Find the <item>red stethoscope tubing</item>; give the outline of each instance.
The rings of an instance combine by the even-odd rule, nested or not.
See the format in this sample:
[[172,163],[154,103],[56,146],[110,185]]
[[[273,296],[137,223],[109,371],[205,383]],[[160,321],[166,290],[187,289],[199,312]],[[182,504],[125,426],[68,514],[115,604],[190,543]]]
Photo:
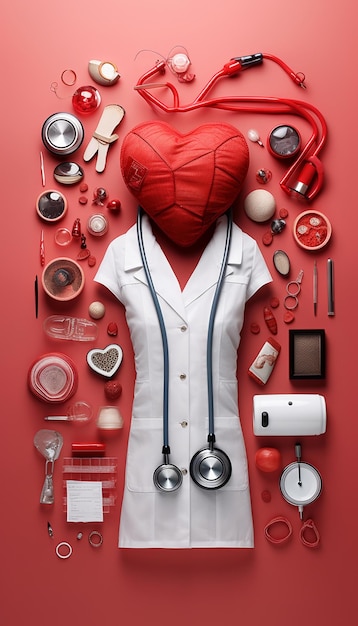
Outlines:
[[[312,190],[304,196],[310,201],[319,191],[322,183],[323,173],[323,168],[317,156],[325,144],[327,136],[327,127],[324,117],[318,109],[309,103],[299,100],[274,97],[254,96],[235,96],[211,98],[206,98],[209,92],[220,78],[235,74],[243,69],[239,61],[234,59],[213,75],[192,103],[185,105],[180,105],[178,90],[171,82],[157,83],[145,83],[156,74],[165,72],[165,62],[161,61],[139,78],[135,88],[148,103],[168,113],[190,112],[202,108],[212,108],[235,112],[278,113],[286,113],[296,115],[305,118],[312,128],[312,134],[297,159],[288,170],[279,183],[286,192],[291,193],[291,189],[288,185],[289,180],[301,164],[305,161],[312,165],[318,176],[318,180]],[[283,61],[272,55],[262,55],[278,63],[296,84],[303,86],[304,75],[295,74]],[[150,90],[154,88],[167,88],[172,92],[173,102],[171,106],[158,99]],[[318,120],[321,128],[319,132],[316,120]]]

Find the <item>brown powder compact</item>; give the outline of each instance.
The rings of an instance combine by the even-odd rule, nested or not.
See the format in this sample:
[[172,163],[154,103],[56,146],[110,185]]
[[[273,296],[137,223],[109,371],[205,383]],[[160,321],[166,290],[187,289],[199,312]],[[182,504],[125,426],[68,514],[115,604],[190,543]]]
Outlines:
[[325,330],[321,329],[307,330],[299,329],[289,330],[289,377],[291,380],[308,379],[325,379],[326,359]]

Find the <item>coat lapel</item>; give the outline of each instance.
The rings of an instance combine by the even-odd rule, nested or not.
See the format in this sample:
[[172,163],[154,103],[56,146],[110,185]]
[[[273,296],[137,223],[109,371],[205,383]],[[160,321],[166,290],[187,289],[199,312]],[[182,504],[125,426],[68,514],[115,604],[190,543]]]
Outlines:
[[[163,300],[186,322],[186,314],[182,294],[179,283],[174,272],[153,234],[147,215],[143,215],[142,224],[144,246],[147,260],[152,280],[158,297]],[[126,239],[126,252],[125,271],[130,273],[140,282],[144,284],[148,284],[139,249],[137,235],[137,227],[135,226],[128,231]]]
[[[227,219],[225,215],[218,219],[216,228],[213,236],[206,248],[198,264],[188,282],[183,292],[186,307],[208,290],[217,284],[221,268],[225,244],[227,228]],[[228,261],[225,274],[227,276],[233,273],[233,266],[241,264],[242,254],[242,233],[234,224],[232,229],[237,229],[235,240],[235,244],[231,241]]]
[[[187,321],[186,307],[217,283],[220,270],[225,243],[227,219],[225,215],[218,219],[216,229],[200,260],[183,291],[181,291],[179,283],[175,274],[152,232],[148,217],[144,214],[142,222],[144,246],[152,279],[157,295],[167,303],[183,320]],[[147,281],[139,249],[137,237],[137,229],[134,225],[128,232],[126,238],[126,248],[125,271],[130,273],[140,282],[147,285]],[[242,242],[241,231],[234,225],[240,236],[235,238],[235,246],[231,245],[228,264],[226,270],[226,276],[233,272],[233,265],[240,264],[242,257]]]

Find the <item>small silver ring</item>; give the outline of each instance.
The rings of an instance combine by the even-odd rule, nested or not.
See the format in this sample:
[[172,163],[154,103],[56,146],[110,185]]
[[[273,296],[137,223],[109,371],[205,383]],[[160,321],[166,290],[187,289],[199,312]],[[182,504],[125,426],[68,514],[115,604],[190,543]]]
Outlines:
[[[65,559],[69,558],[72,554],[73,550],[71,545],[67,542],[63,541],[64,542],[60,542],[56,547],[56,555],[61,559]],[[69,551],[64,554],[61,553],[60,550],[63,546],[64,547],[68,549],[68,550]]]
[[[103,538],[102,534],[98,531],[94,530],[89,535],[88,540],[91,546],[95,548],[97,548],[101,546],[103,542]],[[93,541],[93,537],[96,537],[97,541]]]
[[[300,293],[301,289],[300,284],[295,281],[290,281],[286,286],[286,291],[288,294],[289,295],[296,296]],[[292,286],[296,286],[296,290],[294,291],[292,291]]]
[[[285,298],[284,301],[284,305],[287,310],[294,310],[297,308],[298,304],[298,300],[297,296],[292,294],[288,294]],[[291,305],[288,304],[288,302],[291,298],[292,299],[294,303]]]

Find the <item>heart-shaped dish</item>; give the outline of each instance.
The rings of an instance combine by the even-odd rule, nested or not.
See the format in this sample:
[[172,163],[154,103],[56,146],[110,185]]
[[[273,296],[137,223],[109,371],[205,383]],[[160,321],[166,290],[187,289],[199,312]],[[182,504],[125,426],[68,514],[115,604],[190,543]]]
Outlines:
[[87,353],[87,362],[90,368],[97,373],[107,378],[111,378],[118,370],[122,362],[123,356],[122,348],[117,344],[110,344],[103,349],[95,348],[91,350]]

